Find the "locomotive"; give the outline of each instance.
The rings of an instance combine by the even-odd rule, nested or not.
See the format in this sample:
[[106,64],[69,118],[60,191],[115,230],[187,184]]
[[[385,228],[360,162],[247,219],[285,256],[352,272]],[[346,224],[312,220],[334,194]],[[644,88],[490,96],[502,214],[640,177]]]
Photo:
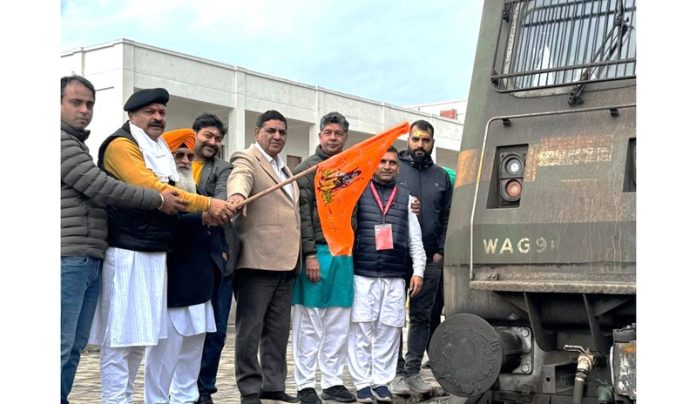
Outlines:
[[485,0],[462,138],[445,249],[444,282],[445,320],[436,330],[428,348],[433,374],[445,389],[456,396],[467,397],[467,403],[636,403],[636,0]]

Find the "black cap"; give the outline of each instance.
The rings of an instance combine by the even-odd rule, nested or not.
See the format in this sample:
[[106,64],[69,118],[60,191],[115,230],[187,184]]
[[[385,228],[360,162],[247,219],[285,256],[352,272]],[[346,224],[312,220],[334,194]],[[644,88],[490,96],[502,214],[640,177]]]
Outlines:
[[156,103],[166,105],[169,100],[169,94],[167,90],[162,88],[155,88],[153,89],[145,89],[139,90],[132,94],[126,102],[124,106],[124,111],[132,112],[151,104]]

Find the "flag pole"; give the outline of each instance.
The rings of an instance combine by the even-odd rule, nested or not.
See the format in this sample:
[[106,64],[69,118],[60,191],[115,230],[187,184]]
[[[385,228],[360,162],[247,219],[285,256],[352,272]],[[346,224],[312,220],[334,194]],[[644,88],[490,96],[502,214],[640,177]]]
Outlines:
[[318,163],[287,179],[264,190],[246,199],[235,206],[237,207],[241,207],[258,199],[286,185],[298,180],[298,179],[311,173],[317,170],[319,163]]
[[[336,155],[332,156],[327,160],[316,164],[295,175],[248,198],[234,206],[237,207],[241,207],[258,199],[284,186],[297,180],[302,177],[307,175],[317,170],[319,165],[322,164],[340,154],[344,153],[353,148],[361,146],[365,142],[372,138],[369,138],[357,144],[356,144]],[[404,129],[400,134],[408,132],[408,122],[404,120],[401,124],[389,129],[386,131],[376,135],[374,137],[385,135],[389,132],[394,132],[395,130]]]

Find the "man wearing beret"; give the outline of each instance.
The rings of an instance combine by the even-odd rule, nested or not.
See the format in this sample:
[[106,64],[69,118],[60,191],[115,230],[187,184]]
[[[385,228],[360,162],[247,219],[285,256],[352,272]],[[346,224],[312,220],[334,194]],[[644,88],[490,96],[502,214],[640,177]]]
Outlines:
[[75,75],[61,77],[61,403],[67,404],[82,351],[86,346],[99,292],[102,262],[107,245],[107,220],[104,205],[113,205],[153,210],[158,209],[169,214],[185,208],[183,201],[176,197],[174,191],[161,191],[132,186],[109,176],[95,165],[85,142],[90,134],[86,128],[91,122],[95,100],[95,90],[91,82],[83,77]]
[[[199,398],[197,380],[201,363],[201,356],[207,332],[215,332],[216,327],[211,297],[226,265],[227,247],[223,228],[206,225],[211,221],[205,213],[186,213],[179,215],[171,251],[167,255],[167,313],[165,321],[167,325],[167,338],[160,339],[158,344],[148,348],[145,364],[145,403],[192,403]],[[191,167],[194,159],[195,133],[189,128],[166,132],[162,135],[173,154],[179,176],[178,187],[188,192],[196,192],[196,184]]]
[[[300,261],[300,247],[299,189],[296,183],[292,182],[246,205],[246,215],[242,214],[235,222],[242,245],[241,252],[235,273],[235,294],[237,301],[235,324],[235,373],[242,404],[260,404],[262,399],[294,403],[300,400],[284,392],[287,373],[286,353],[289,334],[294,277]],[[292,176],[280,156],[287,139],[287,119],[277,111],[271,110],[260,115],[256,122],[255,134],[256,142],[244,150],[234,153],[231,158],[233,168],[228,180],[227,189],[230,201],[241,201],[282,182]]]
[[[170,248],[177,219],[158,212],[108,207],[108,246],[105,256],[102,278],[102,286],[89,342],[101,346],[101,382],[103,403],[119,403],[132,401],[134,379],[146,347],[156,345],[160,338],[167,338],[166,305],[166,251]],[[128,183],[158,190],[177,189],[173,186],[179,179],[174,160],[168,146],[160,137],[164,131],[166,120],[166,106],[170,94],[163,88],[138,90],[128,99],[124,107],[128,114],[128,121],[103,142],[99,150],[98,165],[109,174]],[[228,220],[232,213],[232,205],[221,200],[181,191],[180,196],[189,203],[187,212],[206,212],[215,220]]]

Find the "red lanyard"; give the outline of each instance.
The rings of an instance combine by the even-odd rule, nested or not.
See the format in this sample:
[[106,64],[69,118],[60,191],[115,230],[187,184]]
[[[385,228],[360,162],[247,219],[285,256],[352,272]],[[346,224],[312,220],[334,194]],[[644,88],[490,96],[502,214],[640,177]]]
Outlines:
[[386,206],[383,206],[379,196],[373,183],[370,181],[370,185],[374,198],[378,205],[385,218],[387,212],[392,204],[397,192],[396,186],[395,185],[388,200]]

